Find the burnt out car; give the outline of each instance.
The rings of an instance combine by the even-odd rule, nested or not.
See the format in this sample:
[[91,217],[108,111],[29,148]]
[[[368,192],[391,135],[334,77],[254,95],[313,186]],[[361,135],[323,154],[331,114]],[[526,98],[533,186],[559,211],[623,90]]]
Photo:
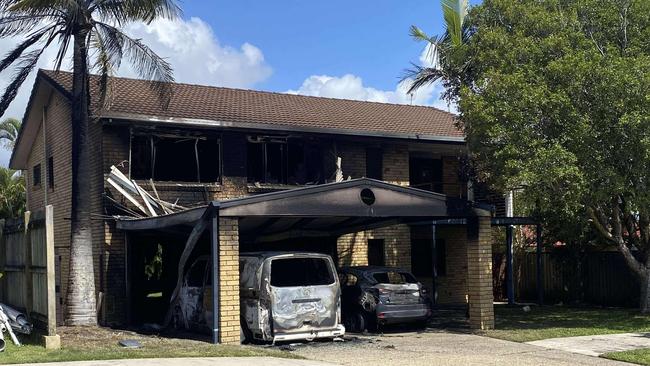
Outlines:
[[330,255],[311,253],[256,252],[240,254],[240,302],[242,338],[243,342],[262,341],[311,340],[318,338],[333,338],[342,336],[346,330],[341,323],[340,287],[335,267]]
[[339,270],[339,276],[342,292],[342,311],[345,327],[352,332],[362,332],[368,329],[376,329],[388,324],[418,323],[424,326],[431,315],[431,301],[425,289],[410,272],[397,268],[373,266],[360,266],[358,267],[344,267]]

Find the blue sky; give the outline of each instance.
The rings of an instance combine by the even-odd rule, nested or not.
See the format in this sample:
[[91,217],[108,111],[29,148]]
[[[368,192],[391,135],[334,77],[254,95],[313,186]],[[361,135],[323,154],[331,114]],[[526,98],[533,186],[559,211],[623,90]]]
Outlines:
[[[442,11],[439,0],[329,0],[325,1],[291,0],[185,1],[180,3],[184,13],[182,19],[172,21],[162,20],[149,24],[133,24],[126,28],[127,33],[142,39],[158,54],[168,59],[174,69],[176,80],[182,82],[263,90],[309,95],[383,102],[428,105],[449,110],[454,109],[438,99],[442,88],[435,84],[421,89],[414,95],[406,95],[407,83],[400,83],[400,78],[410,63],[426,64],[423,54],[424,44],[413,41],[408,34],[410,25],[415,24],[432,35],[443,31]],[[33,75],[26,82],[16,99],[4,116],[22,117],[33,81]],[[38,66],[50,69],[57,50],[53,48],[45,53]],[[0,54],[5,54],[18,43],[21,39],[0,39]],[[138,77],[126,64],[117,73],[123,76]],[[8,83],[11,70],[0,73],[0,89]],[[9,153],[0,148],[0,165],[7,165]]]
[[296,0],[274,1],[244,1],[188,1],[183,4],[185,16],[198,16],[210,24],[221,41],[225,44],[237,45],[248,42],[260,48],[264,53],[265,58],[274,70],[273,75],[266,81],[259,84],[261,88],[280,91],[295,88],[307,77],[314,74],[339,75],[350,73],[361,77],[367,85],[380,89],[393,89],[404,68],[412,61],[417,62],[423,46],[411,40],[407,33],[411,24],[416,24],[429,32],[440,32],[442,19],[439,2],[434,0],[418,1],[375,0],[371,1],[354,0],[302,1]]

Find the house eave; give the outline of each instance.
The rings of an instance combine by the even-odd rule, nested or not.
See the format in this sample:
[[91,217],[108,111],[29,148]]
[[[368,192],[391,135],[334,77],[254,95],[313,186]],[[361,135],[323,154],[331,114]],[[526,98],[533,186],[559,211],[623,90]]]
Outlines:
[[236,129],[249,130],[261,130],[287,132],[295,132],[338,135],[371,137],[426,141],[456,144],[465,144],[464,137],[418,134],[347,129],[325,128],[288,125],[272,124],[261,122],[235,122],[219,120],[197,119],[174,117],[168,117],[112,112],[102,114],[101,118],[105,120],[110,124],[130,123],[128,121],[134,121],[142,123],[176,126],[184,126],[202,128]]

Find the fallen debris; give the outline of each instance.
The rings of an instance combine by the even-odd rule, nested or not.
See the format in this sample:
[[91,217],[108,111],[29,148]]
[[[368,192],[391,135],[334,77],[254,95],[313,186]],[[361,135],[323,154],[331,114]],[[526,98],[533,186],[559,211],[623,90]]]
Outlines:
[[153,196],[137,184],[135,180],[130,179],[125,175],[115,166],[111,166],[111,171],[109,175],[106,179],[107,183],[111,186],[132,204],[137,210],[126,207],[110,197],[108,199],[118,208],[130,216],[137,217],[154,217],[169,214],[188,209],[175,203],[166,202],[159,197],[158,192],[153,181],[150,178],[149,183],[156,197]]
[[6,305],[0,303],[0,352],[4,352],[6,344],[4,338],[4,331],[8,332],[13,342],[17,346],[21,346],[21,344],[15,335],[14,330],[24,334],[30,334],[33,328],[31,323],[28,322],[25,315]]
[[142,348],[142,344],[137,340],[133,339],[124,339],[126,340],[121,340],[117,343],[121,346],[125,348],[133,349],[137,349]]

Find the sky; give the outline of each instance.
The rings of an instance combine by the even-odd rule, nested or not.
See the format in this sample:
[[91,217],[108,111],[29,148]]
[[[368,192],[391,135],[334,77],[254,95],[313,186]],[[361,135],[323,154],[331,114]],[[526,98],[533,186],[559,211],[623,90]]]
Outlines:
[[[409,27],[415,24],[431,35],[441,33],[443,29],[442,11],[438,0],[329,0],[325,1],[287,0],[264,1],[260,0],[212,0],[208,1],[186,0],[179,3],[183,10],[182,18],[175,20],[157,20],[150,24],[133,24],[126,27],[127,33],[136,38],[140,38],[156,52],[171,63],[176,81],[181,82],[330,97],[393,103],[428,105],[453,111],[453,107],[440,100],[441,87],[437,84],[422,88],[412,96],[406,93],[408,83],[400,81],[405,69],[412,64],[428,65],[424,44],[413,41],[409,36]],[[33,74],[25,83],[16,99],[2,117],[23,117],[34,78]],[[42,68],[52,68],[56,48],[45,52],[38,66]],[[0,55],[4,55],[14,47],[21,39],[0,39]],[[13,70],[5,70],[0,75],[0,87],[4,91]],[[123,65],[117,73],[122,76],[137,77],[129,65]],[[7,166],[10,152],[0,148],[0,165]]]

